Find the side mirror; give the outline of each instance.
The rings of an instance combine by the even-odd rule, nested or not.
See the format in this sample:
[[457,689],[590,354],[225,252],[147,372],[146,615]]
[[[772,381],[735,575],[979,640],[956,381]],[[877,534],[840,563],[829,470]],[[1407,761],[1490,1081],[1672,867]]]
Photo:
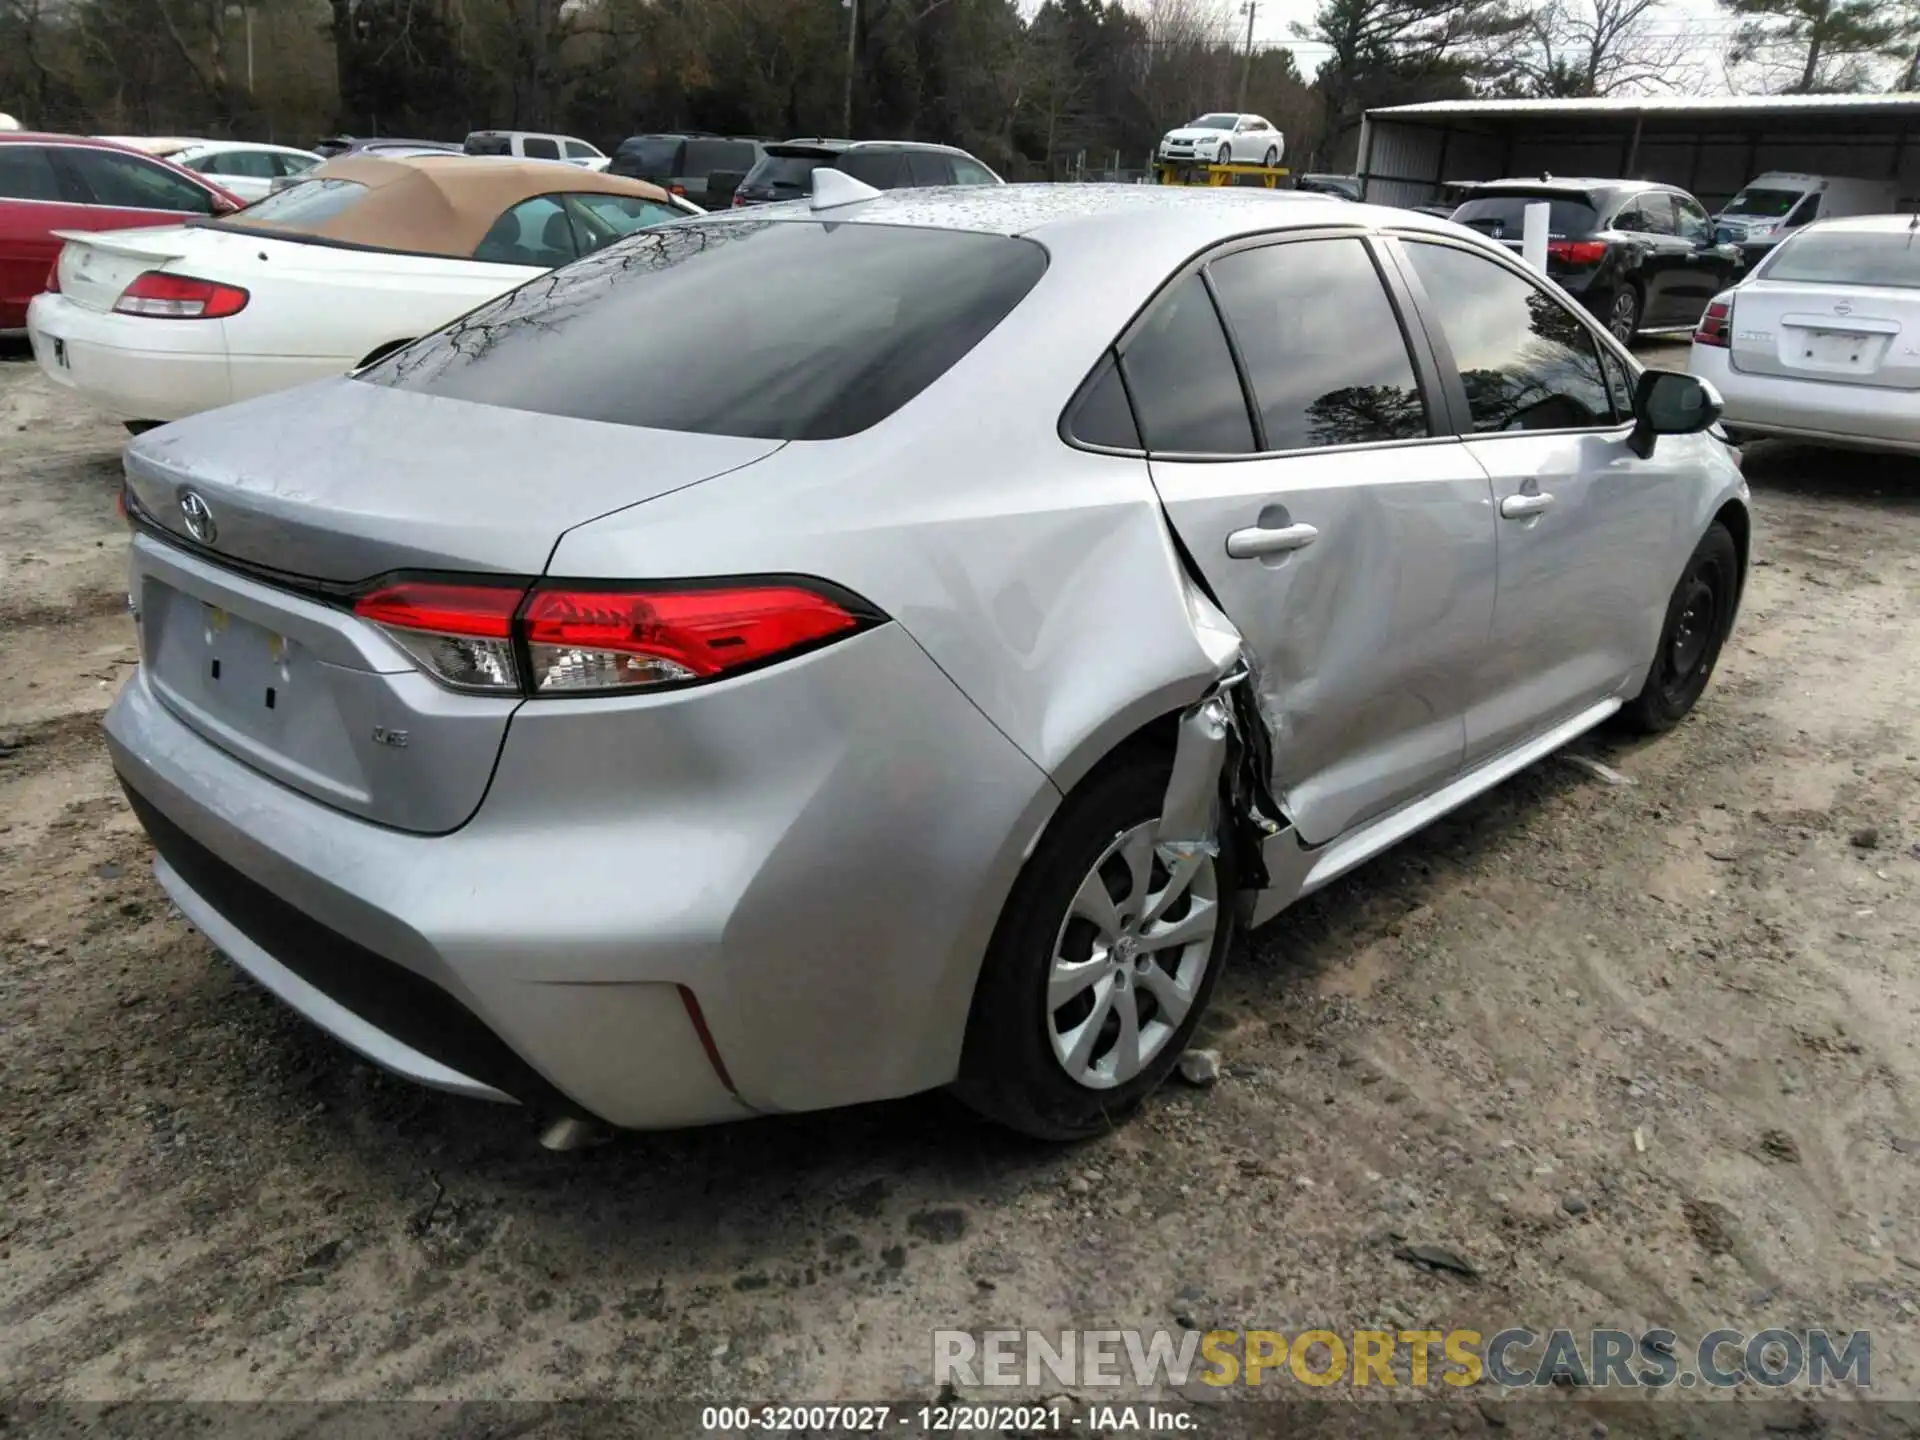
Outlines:
[[1663,434],[1691,434],[1705,431],[1718,421],[1723,409],[1723,399],[1711,384],[1692,375],[1676,371],[1648,370],[1641,375],[1634,396],[1635,425],[1627,444],[1640,458],[1651,458],[1657,437]]

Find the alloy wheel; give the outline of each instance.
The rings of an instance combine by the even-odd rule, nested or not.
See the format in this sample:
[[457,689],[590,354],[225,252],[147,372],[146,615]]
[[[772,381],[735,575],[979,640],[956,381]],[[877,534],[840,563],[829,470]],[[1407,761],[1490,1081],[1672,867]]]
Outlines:
[[1156,851],[1158,820],[1145,822],[1117,835],[1085,876],[1058,931],[1048,975],[1047,1028],[1055,1059],[1075,1082],[1092,1089],[1107,1089],[1126,1084],[1154,1061],[1186,1018],[1210,964],[1221,916],[1218,873],[1214,857],[1203,853],[1183,857],[1170,866]]
[[1636,293],[1630,288],[1623,288],[1615,296],[1612,302],[1608,325],[1610,332],[1624,344],[1631,344],[1638,330],[1638,302]]

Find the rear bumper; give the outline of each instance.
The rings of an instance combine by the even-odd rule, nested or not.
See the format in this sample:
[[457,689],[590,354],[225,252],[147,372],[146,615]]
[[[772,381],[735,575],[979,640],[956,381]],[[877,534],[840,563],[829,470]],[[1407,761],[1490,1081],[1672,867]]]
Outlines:
[[[112,758],[159,853],[158,878],[215,945],[293,1008],[372,1060],[420,1082],[467,1094],[582,1112],[625,1127],[665,1128],[884,1098],[940,1085],[955,1074],[977,967],[1025,847],[1058,800],[1047,779],[966,700],[896,625],[688,698],[528,704],[514,719],[486,800],[466,827],[443,836],[403,833],[332,810],[243,765],[180,722],[138,671],[106,719]],[[686,996],[693,996],[724,1075],[698,1029]]]
[[171,420],[228,403],[232,399],[224,321],[212,320],[171,321],[91,311],[58,294],[41,294],[28,308],[28,328],[36,362],[52,382],[80,393],[100,407],[124,419]]
[[1733,368],[1728,349],[1695,345],[1690,350],[1689,371],[1717,387],[1725,404],[1722,424],[1752,434],[1845,448],[1920,455],[1920,393],[1827,381],[1752,374]]

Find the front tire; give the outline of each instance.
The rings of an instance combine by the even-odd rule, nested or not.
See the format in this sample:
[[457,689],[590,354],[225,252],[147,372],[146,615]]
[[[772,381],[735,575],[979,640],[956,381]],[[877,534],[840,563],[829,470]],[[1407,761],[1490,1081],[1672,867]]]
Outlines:
[[1279,152],[1277,148],[1270,146],[1266,152],[1263,162],[1265,167],[1272,168],[1278,165]]
[[1234,870],[1228,849],[1167,864],[1154,845],[1170,767],[1166,757],[1147,754],[1126,757],[1088,780],[1068,798],[1014,886],[990,946],[975,993],[955,1094],[972,1109],[1019,1132],[1051,1141],[1076,1141],[1112,1128],[1129,1116],[1172,1070],[1202,1016],[1234,934]]
[[1733,621],[1740,587],[1739,551],[1728,529],[1718,521],[1712,523],[1692,554],[1671,597],[1658,650],[1641,691],[1622,711],[1623,721],[1643,733],[1658,733],[1670,729],[1692,709],[1707,685]]

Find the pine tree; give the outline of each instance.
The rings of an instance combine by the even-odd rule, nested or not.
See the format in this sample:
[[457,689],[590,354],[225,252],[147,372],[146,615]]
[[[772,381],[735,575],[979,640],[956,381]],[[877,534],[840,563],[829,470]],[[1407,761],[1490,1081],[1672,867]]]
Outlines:
[[1734,65],[1757,65],[1768,78],[1767,88],[1802,94],[1861,90],[1872,82],[1868,66],[1873,59],[1900,56],[1913,34],[1913,21],[1882,0],[1719,0],[1724,10],[1743,19],[1729,57]]

